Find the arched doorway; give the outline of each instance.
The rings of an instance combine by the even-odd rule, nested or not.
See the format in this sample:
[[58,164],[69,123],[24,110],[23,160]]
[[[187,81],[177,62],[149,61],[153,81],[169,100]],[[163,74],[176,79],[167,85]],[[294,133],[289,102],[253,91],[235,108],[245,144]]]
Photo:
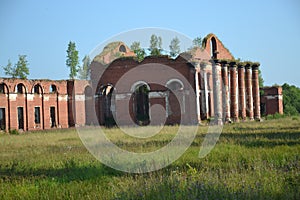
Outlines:
[[141,125],[147,125],[150,123],[149,110],[149,94],[150,88],[147,83],[141,82],[137,82],[139,83],[134,84],[132,88],[133,92],[133,108],[134,120],[136,124]]
[[4,131],[8,131],[10,127],[10,109],[9,94],[9,90],[8,86],[4,83],[1,83],[0,86],[0,98],[3,94],[3,98],[0,99],[4,99],[6,98],[8,100],[0,102],[0,130]]
[[116,124],[114,119],[115,105],[115,96],[113,93],[115,89],[113,85],[111,84],[100,86],[97,92],[98,98],[97,105],[98,103],[97,109],[97,114],[98,120],[100,125],[110,126],[114,126]]
[[[19,83],[18,85],[17,83],[15,90],[17,94],[17,120],[18,124],[17,128],[20,130],[26,130],[26,129],[28,126],[27,118],[28,120],[27,102],[27,90],[23,83]],[[26,121],[26,125],[25,123]]]
[[168,122],[170,124],[178,124],[180,123],[182,114],[185,112],[185,99],[183,92],[184,87],[183,82],[177,79],[172,79],[167,82],[166,86],[168,89],[169,93],[167,103],[169,104],[166,106],[167,110]]
[[43,89],[40,84],[35,84],[33,88],[34,99],[34,111],[33,109],[34,115],[34,127],[39,129],[40,128],[44,129],[44,94]]

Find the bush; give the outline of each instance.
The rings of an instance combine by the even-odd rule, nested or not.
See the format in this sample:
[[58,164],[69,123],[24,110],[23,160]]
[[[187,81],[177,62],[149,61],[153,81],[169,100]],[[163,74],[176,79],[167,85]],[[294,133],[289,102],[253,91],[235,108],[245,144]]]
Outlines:
[[11,130],[8,132],[13,135],[19,135],[19,131],[15,129]]
[[266,118],[267,120],[276,119],[280,119],[285,117],[285,115],[283,114],[276,113],[272,115],[267,115]]

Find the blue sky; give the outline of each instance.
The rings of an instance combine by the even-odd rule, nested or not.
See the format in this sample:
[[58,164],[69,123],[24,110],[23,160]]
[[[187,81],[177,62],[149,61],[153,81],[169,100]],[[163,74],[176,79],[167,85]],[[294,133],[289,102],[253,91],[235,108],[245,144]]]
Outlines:
[[[79,51],[81,59],[92,51],[97,46],[113,36],[125,31],[146,27],[158,27],[177,31],[191,38],[199,36],[203,37],[211,32],[216,34],[219,38],[235,57],[260,62],[263,75],[266,85],[289,83],[300,86],[300,63],[297,59],[299,55],[300,39],[300,0],[271,0],[261,1],[257,0],[247,1],[204,1],[200,0],[190,1],[161,1],[156,0],[148,1],[85,1],[67,0],[63,1],[9,0],[1,0],[0,5],[0,66],[6,65],[9,58],[13,63],[17,62],[19,53],[27,55],[30,69],[30,78],[67,79],[69,72],[65,64],[67,44],[70,40],[75,42]],[[0,76],[4,76],[2,68]]]

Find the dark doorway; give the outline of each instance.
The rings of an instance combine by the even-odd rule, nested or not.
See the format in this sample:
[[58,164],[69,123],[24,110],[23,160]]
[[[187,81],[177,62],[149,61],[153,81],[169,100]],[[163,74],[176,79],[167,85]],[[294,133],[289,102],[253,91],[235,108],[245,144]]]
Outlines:
[[19,131],[20,129],[24,130],[24,112],[23,107],[18,107],[18,127]]
[[135,112],[135,119],[137,124],[140,125],[147,125],[150,123],[149,112],[149,91],[146,85],[145,84],[137,87],[134,94]]
[[56,127],[56,120],[55,107],[50,107],[50,116],[51,128]]
[[5,112],[5,108],[0,108],[0,130],[5,130],[6,128]]

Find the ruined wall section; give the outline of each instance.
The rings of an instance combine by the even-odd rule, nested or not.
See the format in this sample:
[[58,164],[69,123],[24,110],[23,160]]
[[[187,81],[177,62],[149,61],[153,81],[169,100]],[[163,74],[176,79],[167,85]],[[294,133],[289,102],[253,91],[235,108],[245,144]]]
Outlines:
[[217,37],[217,36],[211,33],[204,38],[202,43],[202,47],[210,56],[212,53],[212,49],[214,45],[212,43],[216,42],[215,43],[215,51],[216,55],[215,59],[223,59],[230,60],[234,59],[234,57],[230,52],[224,45]]

